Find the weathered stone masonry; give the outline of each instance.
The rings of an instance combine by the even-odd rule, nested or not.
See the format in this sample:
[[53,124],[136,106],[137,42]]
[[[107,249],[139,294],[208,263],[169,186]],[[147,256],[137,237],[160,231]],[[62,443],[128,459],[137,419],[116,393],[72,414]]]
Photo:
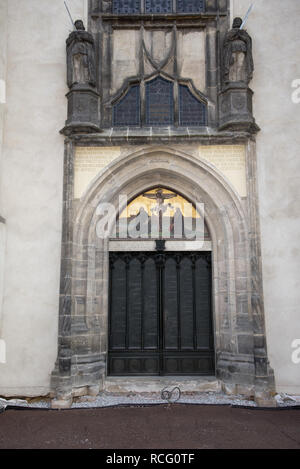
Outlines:
[[[265,334],[256,171],[255,134],[258,128],[252,115],[252,92],[248,86],[253,72],[251,65],[252,50],[249,36],[240,37],[235,25],[230,31],[227,1],[206,1],[206,11],[197,15],[177,17],[173,14],[165,14],[152,18],[144,14],[122,17],[111,12],[109,2],[90,1],[89,33],[79,31],[89,43],[87,55],[93,53],[97,71],[95,84],[88,72],[80,70],[83,83],[75,83],[72,77],[68,82],[70,88],[68,118],[64,131],[66,138],[65,145],[63,223],[58,356],[52,379],[52,393],[57,405],[69,405],[73,396],[84,393],[94,394],[101,390],[106,373],[108,304],[108,263],[109,241],[96,238],[97,206],[100,202],[110,202],[118,209],[118,197],[121,192],[130,199],[155,186],[167,186],[177,191],[193,203],[200,202],[205,204],[206,221],[212,238],[213,266],[213,315],[215,335],[216,375],[228,392],[256,396],[258,402],[272,393],[274,386],[273,373],[268,364]],[[174,71],[155,70],[152,75],[171,76],[178,84],[182,78],[177,72],[181,64],[176,54],[179,29],[200,30],[205,34],[206,81],[198,97],[207,103],[208,115],[207,125],[202,127],[184,127],[177,125],[166,127],[146,127],[142,122],[140,127],[112,127],[112,108],[118,96],[122,96],[131,84],[147,82],[142,51],[139,54],[139,72],[136,77],[126,79],[116,95],[112,90],[111,57],[115,30],[137,29],[141,34],[145,26],[149,29],[161,28],[174,30]],[[189,146],[194,145],[246,145],[246,165],[247,197],[241,197],[219,171],[210,164],[195,157]],[[116,159],[96,177],[80,199],[74,199],[74,165],[75,151],[77,146],[108,147],[125,145],[133,150]],[[68,49],[68,76],[72,75],[73,63]],[[231,72],[232,61],[228,56],[234,51],[236,69]],[[193,91],[194,84],[185,77],[183,82]]]

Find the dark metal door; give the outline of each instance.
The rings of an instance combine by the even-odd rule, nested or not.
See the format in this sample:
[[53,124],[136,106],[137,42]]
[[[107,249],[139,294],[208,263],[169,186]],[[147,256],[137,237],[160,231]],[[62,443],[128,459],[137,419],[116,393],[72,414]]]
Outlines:
[[129,253],[119,252],[110,254],[110,296],[108,374],[117,376],[132,375],[210,375],[214,373],[214,355],[211,308],[211,253],[171,252],[160,253],[154,252],[135,252]]

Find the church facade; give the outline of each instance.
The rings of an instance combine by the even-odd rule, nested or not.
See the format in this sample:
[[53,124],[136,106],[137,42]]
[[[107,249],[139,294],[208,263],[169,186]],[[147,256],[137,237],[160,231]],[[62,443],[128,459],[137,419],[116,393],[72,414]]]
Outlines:
[[74,396],[99,394],[115,379],[135,385],[139,378],[176,381],[188,376],[195,386],[214,380],[225,393],[244,395],[263,405],[272,404],[276,392],[299,394],[300,352],[299,290],[298,285],[299,181],[298,136],[300,72],[297,56],[299,6],[292,0],[285,2],[286,23],[278,0],[257,3],[244,24],[249,1],[223,0],[76,0],[68,2],[74,25],[57,0],[43,7],[36,1],[14,3],[2,1],[2,53],[1,155],[0,396],[51,396],[53,407],[69,407]]

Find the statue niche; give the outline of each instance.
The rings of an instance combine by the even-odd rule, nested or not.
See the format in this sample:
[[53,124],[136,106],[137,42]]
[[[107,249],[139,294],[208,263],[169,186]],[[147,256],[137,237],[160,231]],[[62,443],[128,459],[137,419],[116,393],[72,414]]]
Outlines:
[[247,87],[252,78],[254,69],[252,53],[252,42],[251,38],[247,32],[240,28],[242,24],[242,18],[235,18],[234,20],[232,29],[227,33],[224,41],[223,52],[223,81],[225,85],[229,83],[244,83]]
[[92,35],[86,31],[82,21],[78,19],[75,23],[76,30],[71,33],[66,42],[67,44],[67,83],[70,89],[76,85],[89,85],[95,88],[96,84],[95,51],[94,39]]

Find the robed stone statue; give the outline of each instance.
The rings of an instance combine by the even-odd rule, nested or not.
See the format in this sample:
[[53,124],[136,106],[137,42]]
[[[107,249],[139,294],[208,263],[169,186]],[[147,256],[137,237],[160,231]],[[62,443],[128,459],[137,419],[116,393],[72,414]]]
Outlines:
[[242,24],[242,18],[235,18],[234,20],[232,29],[227,33],[224,41],[223,52],[223,80],[224,84],[238,82],[247,86],[252,79],[254,67],[252,53],[252,42],[251,38],[247,32],[240,28]]
[[96,84],[95,51],[94,39],[91,33],[86,31],[82,20],[77,20],[75,23],[76,30],[71,33],[66,41],[67,45],[67,83],[70,89],[76,85],[89,85],[95,88]]

